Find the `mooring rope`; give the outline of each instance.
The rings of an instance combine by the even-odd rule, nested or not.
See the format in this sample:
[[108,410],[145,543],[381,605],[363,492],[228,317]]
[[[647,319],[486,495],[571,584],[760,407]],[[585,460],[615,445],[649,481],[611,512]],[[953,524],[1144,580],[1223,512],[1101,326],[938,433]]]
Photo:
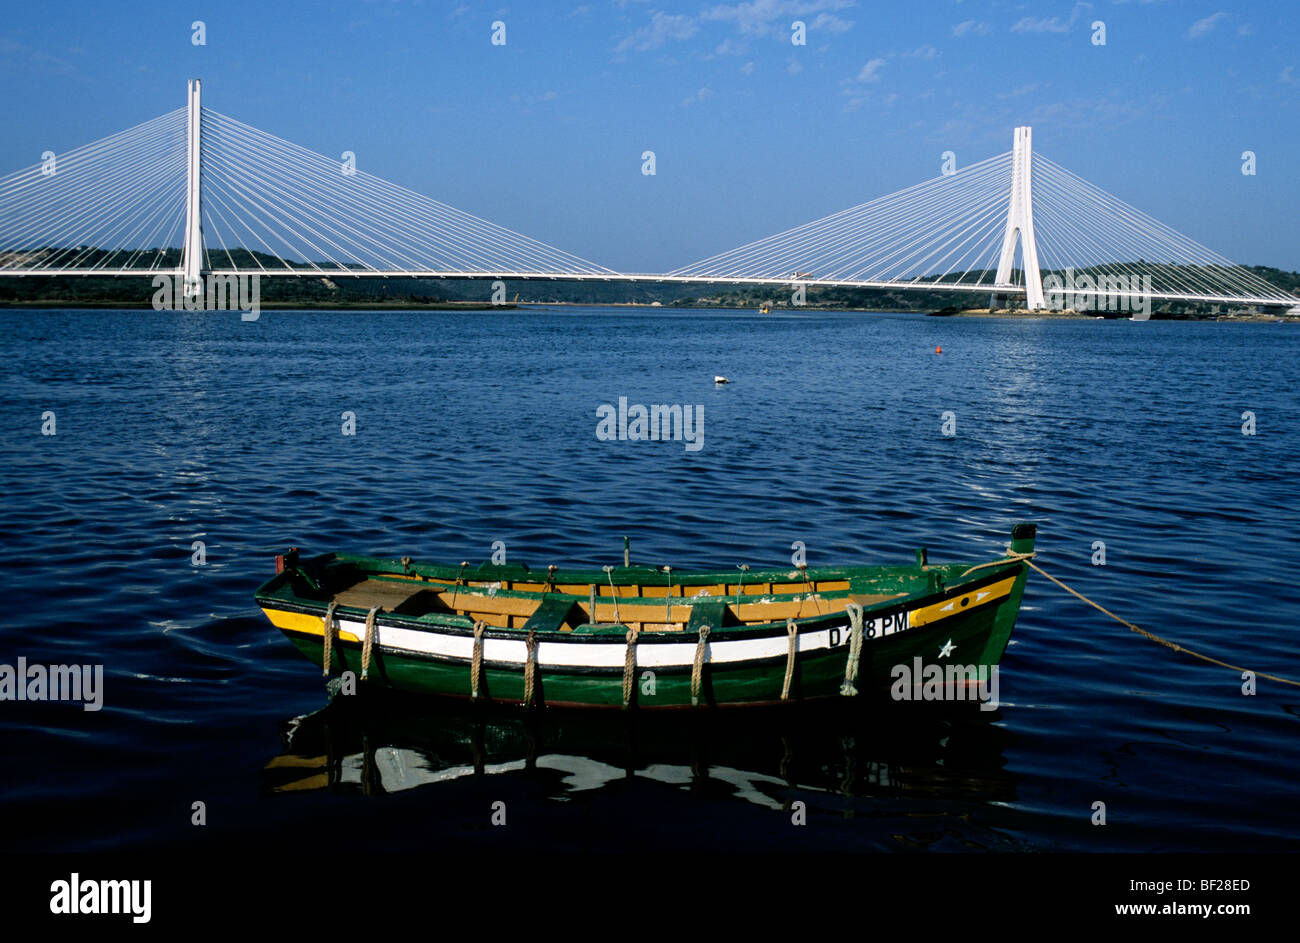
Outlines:
[[332,657],[332,647],[334,632],[333,623],[338,601],[331,600],[324,617],[323,628],[323,676],[328,676],[330,673]]
[[703,666],[710,630],[709,625],[702,625],[699,630],[699,635],[692,668],[691,689],[691,696],[692,706],[698,706],[702,683]]
[[483,634],[487,624],[482,620],[477,620],[473,626],[473,650],[471,664],[471,697],[476,700],[480,695],[482,679],[483,645]]
[[628,707],[631,701],[634,681],[636,657],[635,648],[638,632],[634,626],[630,626],[626,634],[626,648],[623,678],[623,707]]
[[524,674],[524,706],[532,706],[534,702],[536,666],[536,654],[537,644],[534,631],[530,630],[527,637],[527,651]]
[[1256,677],[1300,688],[1300,681],[1241,667],[1171,641],[1142,628],[1117,615],[1045,571],[1035,562],[1036,552],[1020,553],[1007,548],[1005,558],[972,567],[962,573],[959,579],[979,569],[1017,562],[1022,562],[1070,594],[1098,610],[1132,631],[1173,651],[1183,653],[1200,660],[1241,673],[1249,672]]
[[850,649],[845,670],[845,677],[840,690],[841,696],[855,696],[859,693],[854,684],[857,679],[862,646],[863,628],[863,609],[861,605],[854,603],[848,603],[845,608],[850,620]]
[[375,619],[380,607],[376,606],[370,609],[366,618],[362,657],[362,680],[367,679],[372,650],[376,633]]
[[1031,560],[1021,555],[1027,565],[1072,595],[1092,606],[1137,634],[1156,642],[1174,651],[1184,653],[1203,661],[1241,673],[1249,672],[1256,677],[1275,681],[1279,683],[1300,687],[1300,682],[1264,672],[1259,672],[1237,666],[1171,641],[1146,630],[1120,617],[1049,574]]
[[1035,552],[1022,553],[1011,550],[1009,547],[1005,549],[1006,556],[1002,559],[991,561],[971,567],[961,574],[958,579],[964,578],[971,573],[985,568],[1003,565],[1009,563],[1023,561],[1031,561],[1036,556]]
[[788,700],[793,677],[798,646],[798,628],[794,619],[787,619],[787,629],[789,636],[789,649],[781,696],[782,701]]

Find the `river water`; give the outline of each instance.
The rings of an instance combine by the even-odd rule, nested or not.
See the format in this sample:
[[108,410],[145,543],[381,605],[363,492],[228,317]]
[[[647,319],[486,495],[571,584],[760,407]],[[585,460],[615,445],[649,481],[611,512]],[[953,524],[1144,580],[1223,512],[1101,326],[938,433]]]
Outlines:
[[[887,314],[805,314],[576,308],[481,312],[266,312],[250,323],[235,314],[57,310],[0,312],[7,370],[0,382],[0,552],[8,584],[0,663],[103,665],[102,710],[66,703],[0,701],[2,847],[60,850],[194,848],[242,844],[268,832],[306,847],[343,841],[383,848],[465,847],[1117,851],[1300,849],[1300,689],[1262,680],[1246,695],[1240,673],[1196,661],[1141,638],[1033,574],[1001,673],[998,711],[956,711],[881,702],[827,709],[665,718],[471,712],[420,698],[328,699],[320,676],[254,607],[251,596],[287,545],[455,562],[486,560],[501,540],[512,563],[596,565],[620,562],[626,534],[636,561],[688,566],[785,565],[801,540],[809,563],[908,562],[919,545],[935,560],[987,560],[1002,551],[1014,521],[1038,521],[1041,565],[1121,615],[1154,632],[1242,667],[1300,678],[1295,581],[1300,329],[1262,324],[956,319]],[[700,409],[699,448],[684,441],[602,441],[596,410],[619,399]],[[807,825],[792,824],[793,803],[804,802]],[[498,801],[508,824],[490,824]]]

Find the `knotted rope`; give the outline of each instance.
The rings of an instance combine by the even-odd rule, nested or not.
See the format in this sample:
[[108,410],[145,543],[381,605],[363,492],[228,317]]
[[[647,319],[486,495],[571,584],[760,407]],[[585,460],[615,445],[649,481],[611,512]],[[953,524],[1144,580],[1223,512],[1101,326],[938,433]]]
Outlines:
[[527,637],[527,652],[524,670],[524,706],[532,706],[534,702],[536,665],[536,654],[537,644],[534,631],[530,630]]
[[781,696],[782,701],[788,700],[793,677],[798,646],[798,628],[794,619],[787,619],[787,629],[789,636],[789,649]]
[[338,603],[332,600],[329,604],[323,623],[323,667],[322,676],[330,675],[334,631],[333,622]]
[[635,627],[629,627],[626,636],[626,648],[623,678],[623,705],[625,709],[630,705],[634,683],[634,679],[636,663],[636,655],[635,648],[638,632]]
[[845,670],[845,677],[840,690],[841,696],[856,696],[858,692],[854,684],[858,676],[863,634],[863,609],[861,605],[854,603],[848,603],[845,608],[850,620],[851,627],[850,634],[850,649]]
[[362,656],[362,681],[367,679],[374,641],[377,633],[375,620],[380,607],[376,606],[370,609],[366,617]]
[[473,626],[473,648],[471,664],[471,698],[477,700],[480,695],[482,679],[483,645],[483,636],[486,624],[483,620],[477,620]]
[[702,625],[699,630],[699,635],[692,668],[691,689],[691,696],[692,706],[698,706],[702,683],[703,668],[710,630],[709,625]]

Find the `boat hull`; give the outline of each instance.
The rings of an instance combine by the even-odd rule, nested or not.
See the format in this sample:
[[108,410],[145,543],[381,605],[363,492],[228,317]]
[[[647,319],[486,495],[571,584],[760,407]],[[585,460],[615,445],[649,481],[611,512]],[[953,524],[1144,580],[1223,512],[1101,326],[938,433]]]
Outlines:
[[[351,672],[357,681],[405,691],[465,699],[561,707],[659,709],[746,706],[840,698],[866,690],[892,690],[897,698],[919,697],[924,670],[936,665],[945,678],[944,699],[974,699],[977,681],[1001,661],[1018,613],[1027,570],[1022,561],[995,565],[965,582],[923,597],[865,610],[856,672],[849,668],[853,658],[852,620],[844,610],[797,622],[793,660],[787,622],[714,632],[701,645],[699,633],[645,633],[633,641],[629,672],[629,642],[623,632],[550,634],[530,646],[519,630],[492,628],[481,634],[481,667],[474,685],[473,630],[450,625],[402,626],[377,616],[369,661],[365,657],[365,626],[362,616],[338,616],[336,637],[331,641],[330,675]],[[324,620],[312,607],[264,606],[268,616],[310,661],[324,664]]]

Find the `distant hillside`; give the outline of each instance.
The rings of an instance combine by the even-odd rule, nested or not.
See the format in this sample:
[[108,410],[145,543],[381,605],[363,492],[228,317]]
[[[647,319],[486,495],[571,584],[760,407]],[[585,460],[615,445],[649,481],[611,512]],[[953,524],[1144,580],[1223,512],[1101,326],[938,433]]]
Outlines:
[[[767,303],[776,308],[793,308],[791,286],[778,287],[584,281],[580,282],[511,280],[506,283],[506,301],[519,303],[650,304],[684,307],[757,308]],[[368,304],[429,304],[439,302],[491,302],[491,281],[303,277],[262,279],[260,291],[263,304],[337,305],[362,307]],[[0,278],[0,304],[65,303],[70,306],[105,304],[150,306],[154,291],[149,278],[37,277]],[[806,288],[807,307],[849,310],[858,309],[916,311],[987,306],[988,298],[982,293],[885,289]],[[127,256],[85,249],[80,265],[155,265],[154,271],[174,271],[181,261],[177,250],[159,250]],[[264,254],[237,250],[219,259],[220,264],[247,269],[283,269],[284,262]],[[1300,296],[1300,273],[1253,265],[1248,270],[1285,291]],[[1152,312],[1177,317],[1226,313],[1227,306],[1156,302]],[[991,280],[992,272],[970,272],[962,278]]]

